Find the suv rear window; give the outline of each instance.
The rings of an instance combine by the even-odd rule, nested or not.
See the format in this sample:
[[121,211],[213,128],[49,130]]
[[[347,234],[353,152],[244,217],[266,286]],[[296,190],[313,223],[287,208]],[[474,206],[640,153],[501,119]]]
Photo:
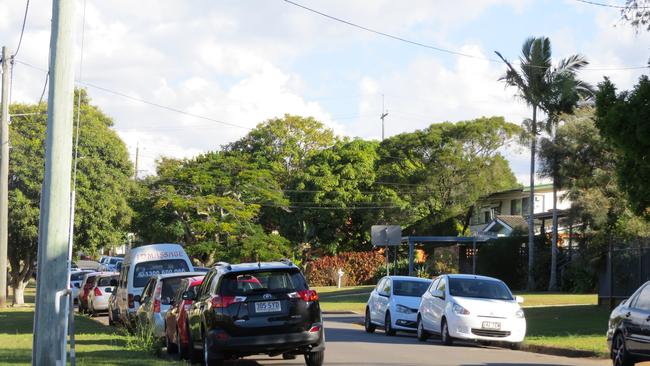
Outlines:
[[267,271],[257,271],[233,273],[225,276],[221,283],[220,291],[222,295],[229,296],[243,296],[258,292],[269,292],[288,293],[300,291],[308,289],[306,282],[302,274],[298,271],[291,271],[283,270]]
[[134,275],[133,286],[137,288],[145,286],[150,277],[160,274],[176,273],[181,272],[187,272],[189,269],[185,260],[179,259],[169,259],[171,260],[166,260],[143,262],[136,264],[134,268]]

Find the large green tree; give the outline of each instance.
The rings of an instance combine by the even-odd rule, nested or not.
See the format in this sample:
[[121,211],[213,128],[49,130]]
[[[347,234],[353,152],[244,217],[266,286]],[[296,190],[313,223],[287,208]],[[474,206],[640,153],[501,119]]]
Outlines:
[[[559,61],[558,65],[554,67],[552,63],[552,53],[550,40],[546,37],[531,37],[526,40],[523,45],[518,67],[507,60],[498,52],[495,53],[503,60],[507,67],[506,72],[501,78],[506,84],[517,88],[519,98],[526,102],[532,109],[532,118],[524,124],[527,130],[527,139],[530,143],[531,156],[530,163],[530,188],[528,220],[529,249],[528,278],[528,289],[535,289],[535,280],[533,270],[535,261],[534,256],[534,208],[535,166],[537,141],[542,127],[539,123],[538,113],[547,113],[548,121],[553,124],[559,114],[572,111],[582,93],[586,90],[576,78],[576,72],[588,64],[585,58],[579,55],[573,55]],[[554,289],[556,285],[557,246],[555,241],[552,246],[552,261],[549,287]],[[557,238],[557,216],[554,214],[554,242]],[[558,188],[554,184],[554,213]]]
[[[128,204],[128,197],[132,188],[132,168],[126,147],[112,128],[113,121],[95,106],[91,105],[85,91],[81,89],[81,118],[75,224],[74,250],[94,253],[97,249],[123,244],[133,211]],[[14,115],[10,128],[11,141],[9,183],[9,255],[11,282],[15,294],[14,301],[22,304],[24,289],[35,268],[38,233],[39,210],[41,187],[44,171],[44,144],[47,107],[44,103],[40,105],[14,104],[10,108],[10,113]]]
[[596,99],[596,124],[602,135],[614,145],[619,158],[619,163],[617,169],[619,183],[622,189],[629,197],[630,202],[636,213],[650,218],[650,168],[650,142],[648,138],[650,134],[650,80],[644,74],[631,91],[618,93],[613,83],[608,78],[600,84]]

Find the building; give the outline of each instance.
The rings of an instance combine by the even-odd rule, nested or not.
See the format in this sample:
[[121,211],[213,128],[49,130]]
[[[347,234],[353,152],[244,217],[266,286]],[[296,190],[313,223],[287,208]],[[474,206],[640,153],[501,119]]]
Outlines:
[[[528,229],[528,218],[530,187],[523,187],[515,189],[493,193],[480,199],[474,206],[470,220],[470,230],[472,234],[480,233],[495,236],[510,236],[516,229],[526,233]],[[535,229],[536,233],[549,232],[552,226],[551,222],[553,205],[553,184],[535,185],[534,206]],[[572,203],[567,199],[562,199],[566,192],[561,190],[557,194],[558,198],[557,205],[558,217],[565,217]],[[561,222],[559,229],[563,229]]]

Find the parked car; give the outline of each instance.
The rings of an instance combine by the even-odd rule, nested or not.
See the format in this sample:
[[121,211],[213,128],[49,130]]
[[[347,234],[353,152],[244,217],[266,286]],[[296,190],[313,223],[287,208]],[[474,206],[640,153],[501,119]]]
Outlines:
[[365,312],[365,330],[370,333],[374,332],[377,326],[383,326],[386,335],[393,336],[397,330],[416,331],[416,317],[422,296],[432,282],[431,280],[414,277],[402,276],[386,276],[381,279],[375,288],[371,293],[368,300]]
[[135,300],[141,304],[136,313],[136,317],[139,322],[139,326],[145,327],[145,329],[151,329],[154,337],[161,339],[165,338],[165,316],[172,304],[172,299],[180,286],[183,279],[200,275],[202,273],[194,272],[184,272],[180,273],[161,274],[151,277],[145,286],[141,296],[136,295]]
[[80,290],[83,280],[84,276],[91,271],[77,270],[72,270],[70,274],[70,285],[72,293],[72,297],[75,304],[79,303],[78,302],[78,298]]
[[135,313],[140,304],[136,300],[136,296],[141,296],[143,288],[151,277],[160,274],[183,272],[189,272],[193,271],[192,263],[183,248],[177,244],[152,244],[131,249],[126,255],[120,271],[120,275],[116,292],[116,301],[120,322],[127,326],[131,327]]
[[103,263],[100,263],[99,267],[99,271],[106,272],[114,272],[119,271],[118,265],[123,262],[124,259],[120,257],[103,257]]
[[609,345],[614,366],[630,366],[639,362],[650,361],[650,340],[649,336],[650,312],[650,282],[647,282],[638,289],[630,298],[623,302],[613,310],[610,316],[607,336],[607,340]]
[[222,365],[224,360],[258,354],[278,355],[283,354],[284,359],[291,359],[302,353],[308,366],[321,366],[324,361],[325,341],[321,311],[316,291],[309,289],[305,279],[299,268],[289,261],[262,263],[247,263],[234,265],[220,263],[211,268],[195,295],[187,292],[183,298],[193,300],[189,313],[189,357],[195,362],[201,359],[205,365]]
[[[204,277],[205,276],[201,275],[188,278],[182,279],[181,283],[172,300],[171,307],[168,311],[165,317],[165,340],[167,352],[171,354],[177,354],[179,359],[188,359],[188,310],[191,308],[192,300],[189,298],[194,296],[198,287],[202,284]],[[186,299],[182,296],[187,293]]]
[[500,280],[488,277],[469,275],[446,275],[436,278],[423,296],[417,316],[417,332],[419,341],[424,341],[432,334],[439,334],[444,345],[451,345],[455,339],[506,343],[513,348],[518,348],[525,338],[526,330],[526,322],[525,315],[519,304],[523,302],[523,298],[514,296],[506,284]]
[[89,313],[93,316],[95,316],[100,312],[108,311],[109,296],[114,292],[118,280],[119,274],[114,272],[104,272],[96,276],[93,282],[92,288],[89,292],[87,301]]
[[[113,326],[120,323],[119,312],[119,310],[117,304],[117,300],[116,291],[114,290],[109,296],[107,313],[108,312],[109,325]],[[118,284],[119,282],[119,275],[118,277]]]
[[88,295],[92,288],[93,288],[94,282],[95,277],[99,275],[102,272],[89,272],[84,275],[83,279],[78,296],[79,312],[82,313],[86,313],[88,310]]

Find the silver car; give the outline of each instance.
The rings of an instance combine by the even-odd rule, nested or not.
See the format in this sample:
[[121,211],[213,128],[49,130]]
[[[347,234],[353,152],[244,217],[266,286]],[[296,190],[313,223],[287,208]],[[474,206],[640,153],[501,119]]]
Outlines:
[[182,272],[180,273],[161,274],[151,277],[145,286],[141,296],[136,296],[135,301],[141,304],[136,312],[137,326],[144,327],[149,327],[155,337],[161,338],[165,337],[165,316],[172,304],[171,300],[178,289],[182,279],[205,274],[201,272]]
[[108,310],[108,306],[110,295],[114,292],[117,285],[117,281],[120,273],[114,273],[108,272],[106,273],[102,273],[95,277],[93,285],[88,294],[88,308],[92,316],[96,316],[99,312],[103,312]]

